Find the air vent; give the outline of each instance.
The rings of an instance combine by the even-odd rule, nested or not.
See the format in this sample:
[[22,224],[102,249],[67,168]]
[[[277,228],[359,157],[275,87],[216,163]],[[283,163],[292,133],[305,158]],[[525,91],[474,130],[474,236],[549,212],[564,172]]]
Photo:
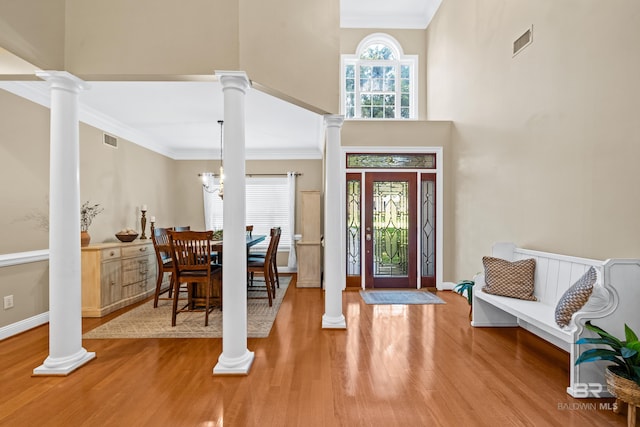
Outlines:
[[103,144],[117,149],[118,147],[118,139],[115,137],[111,135],[104,133],[103,136]]
[[514,41],[513,46],[513,57],[526,47],[532,43],[532,34],[533,26],[529,29],[516,40]]

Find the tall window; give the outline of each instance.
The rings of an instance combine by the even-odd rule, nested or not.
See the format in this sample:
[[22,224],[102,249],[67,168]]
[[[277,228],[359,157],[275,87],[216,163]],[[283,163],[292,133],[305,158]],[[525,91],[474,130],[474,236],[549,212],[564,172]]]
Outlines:
[[[289,189],[286,177],[252,178],[247,176],[246,181],[246,225],[254,225],[253,234],[263,234],[269,236],[271,227],[280,226],[282,230],[279,246],[279,250],[288,250],[291,242],[291,233],[289,229]],[[205,207],[205,225],[208,230],[223,229],[223,202],[216,193],[204,193]],[[269,238],[268,239],[253,247],[266,250]],[[217,179],[212,182],[212,187],[216,188],[218,184]]]
[[417,119],[417,55],[404,55],[398,42],[391,36],[379,32],[368,36],[360,42],[355,55],[342,55],[341,60],[342,64],[341,113],[348,119]]

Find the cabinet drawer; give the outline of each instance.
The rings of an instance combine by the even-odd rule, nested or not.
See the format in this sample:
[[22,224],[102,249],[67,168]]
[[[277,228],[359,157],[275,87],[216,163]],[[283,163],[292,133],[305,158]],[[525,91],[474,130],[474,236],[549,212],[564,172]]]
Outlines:
[[122,287],[126,286],[130,284],[140,282],[146,279],[147,276],[153,273],[151,270],[153,264],[150,261],[150,257],[136,257],[138,258],[124,259],[122,261]]
[[153,249],[152,245],[137,245],[133,246],[126,246],[121,248],[122,252],[122,257],[127,257],[145,255],[153,253]]
[[103,249],[101,252],[101,257],[102,261],[119,258],[121,254],[120,249],[121,248],[110,248],[108,249]]

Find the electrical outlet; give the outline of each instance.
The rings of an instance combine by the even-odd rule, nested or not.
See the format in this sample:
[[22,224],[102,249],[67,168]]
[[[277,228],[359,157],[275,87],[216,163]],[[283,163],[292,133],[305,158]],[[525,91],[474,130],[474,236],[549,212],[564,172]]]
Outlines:
[[14,304],[13,295],[7,295],[9,296],[4,296],[4,310],[9,309],[14,307]]

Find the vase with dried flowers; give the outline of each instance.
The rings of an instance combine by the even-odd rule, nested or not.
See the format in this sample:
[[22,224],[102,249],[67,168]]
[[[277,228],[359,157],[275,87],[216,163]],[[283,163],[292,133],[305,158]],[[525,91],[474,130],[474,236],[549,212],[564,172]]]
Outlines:
[[92,222],[94,218],[104,210],[99,204],[91,205],[87,200],[81,207],[81,247],[87,246],[90,242],[90,236],[88,232],[88,229]]

